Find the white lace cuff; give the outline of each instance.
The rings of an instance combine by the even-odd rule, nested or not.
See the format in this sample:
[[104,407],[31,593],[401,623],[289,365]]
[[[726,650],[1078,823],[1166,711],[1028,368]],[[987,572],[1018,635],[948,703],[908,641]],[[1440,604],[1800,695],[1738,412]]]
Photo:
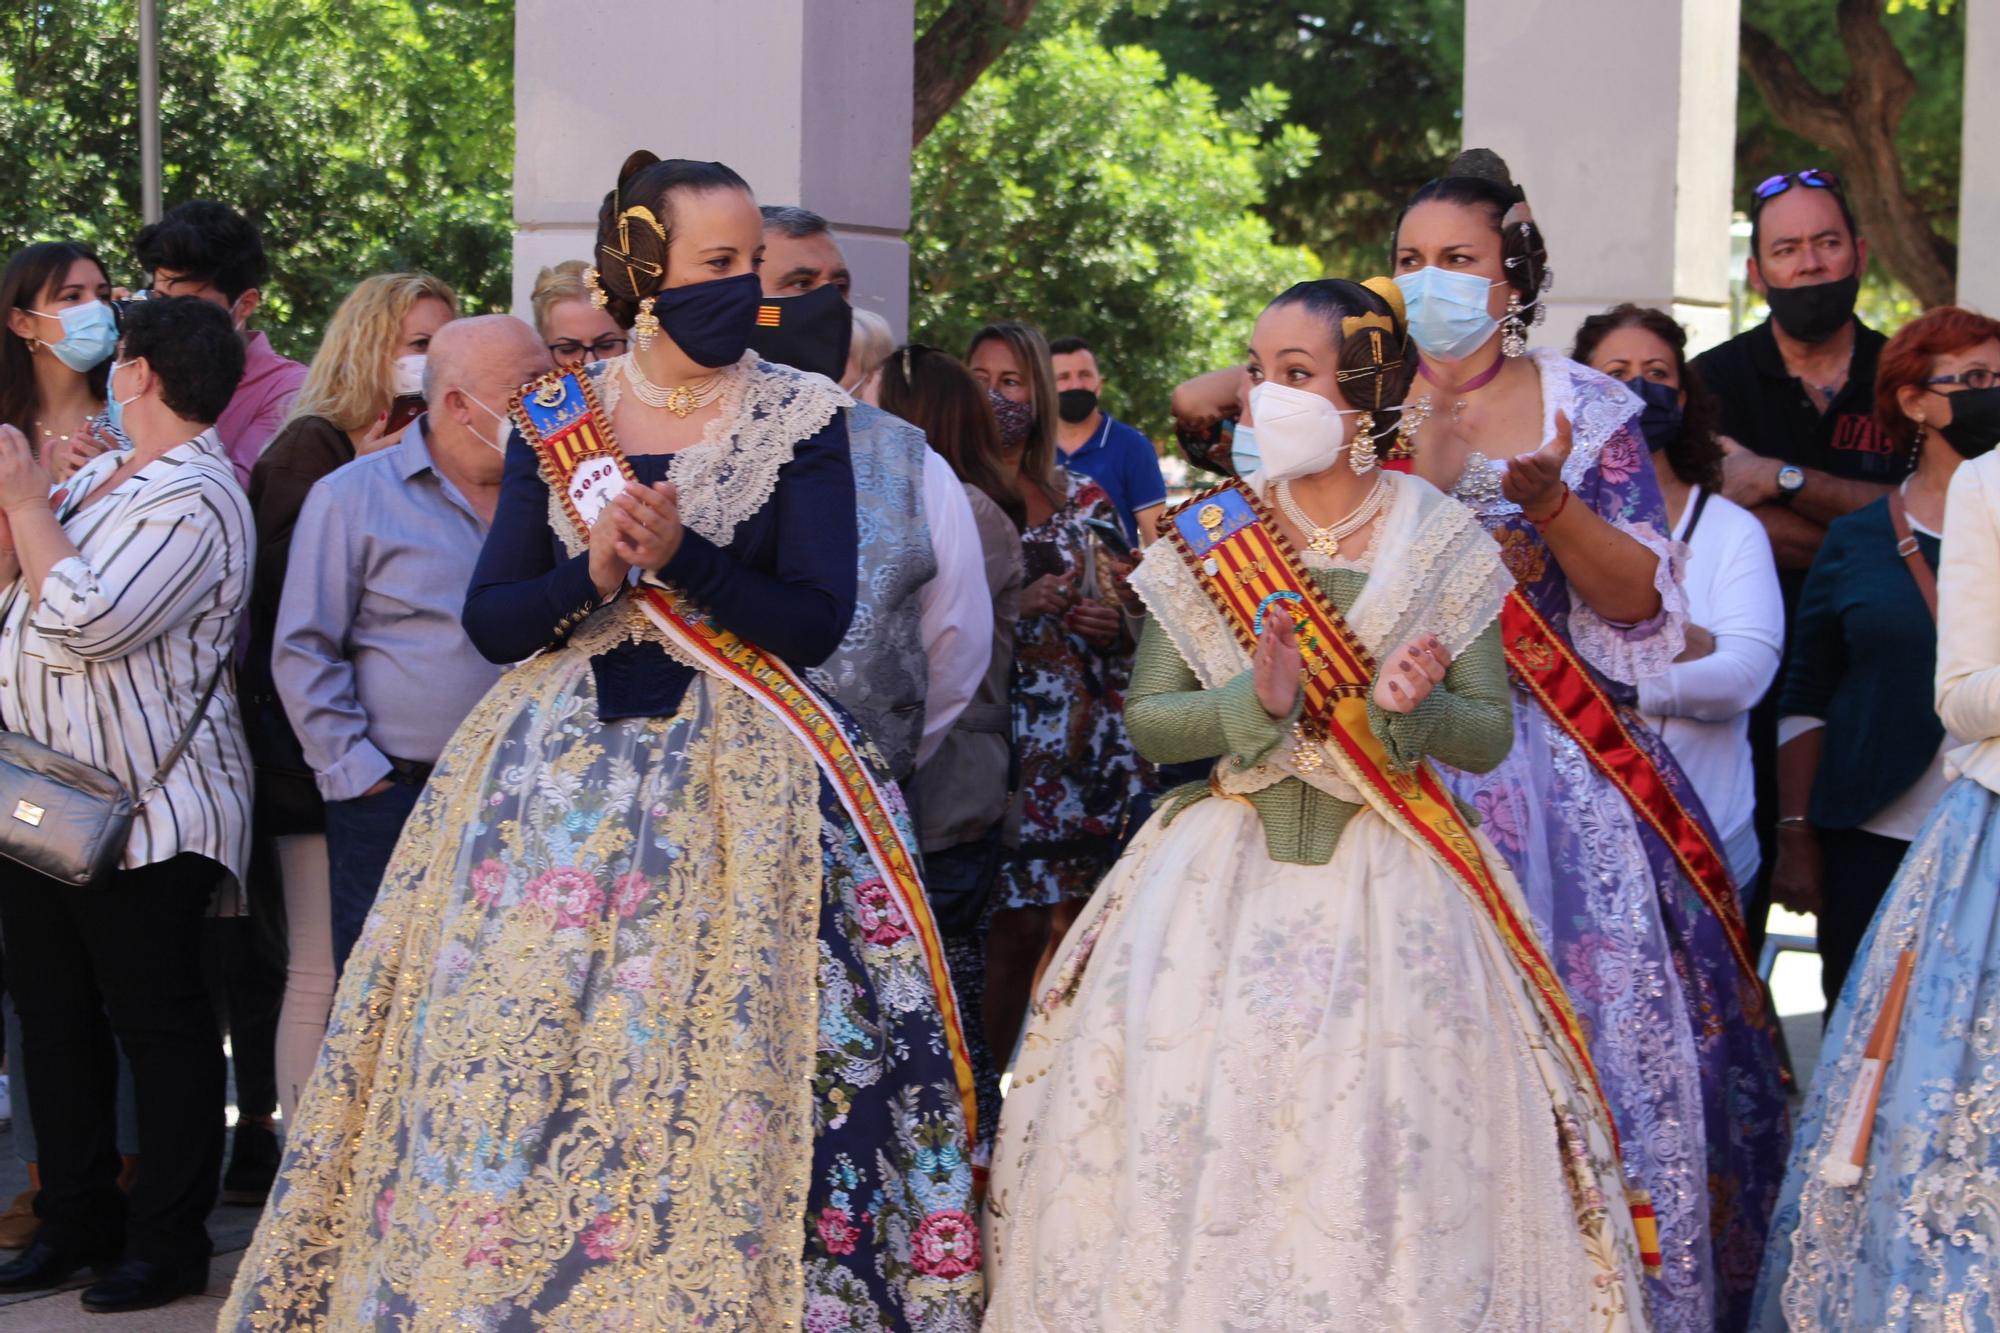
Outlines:
[[1585,660],[1611,680],[1629,685],[1666,671],[1684,650],[1689,611],[1682,580],[1688,548],[1671,540],[1649,525],[1620,522],[1613,525],[1659,556],[1653,585],[1661,598],[1661,609],[1652,617],[1636,624],[1623,624],[1605,619],[1589,607],[1572,587],[1569,632],[1575,647]]

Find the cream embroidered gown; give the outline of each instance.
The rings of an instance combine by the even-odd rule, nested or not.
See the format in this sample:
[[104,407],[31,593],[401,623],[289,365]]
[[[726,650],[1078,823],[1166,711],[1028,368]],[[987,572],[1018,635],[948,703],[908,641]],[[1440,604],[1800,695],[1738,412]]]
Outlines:
[[[1217,755],[1218,800],[1199,788],[1170,796],[1099,890],[1058,956],[1034,1013],[1004,1111],[988,1208],[988,1330],[1621,1330],[1646,1328],[1636,1245],[1607,1122],[1485,911],[1402,829],[1365,804],[1331,759],[1302,778],[1291,733],[1258,705],[1242,652],[1180,558],[1162,544],[1134,579],[1152,612],[1127,712],[1136,744],[1161,762]],[[1510,713],[1494,618],[1512,581],[1473,515],[1416,478],[1401,477],[1370,554],[1354,565],[1311,571],[1378,660],[1420,632],[1439,633],[1456,659],[1444,684],[1412,714],[1370,716],[1391,755],[1406,766],[1427,754],[1488,766],[1504,753]],[[1479,841],[1523,920],[1526,914],[1503,860]]]

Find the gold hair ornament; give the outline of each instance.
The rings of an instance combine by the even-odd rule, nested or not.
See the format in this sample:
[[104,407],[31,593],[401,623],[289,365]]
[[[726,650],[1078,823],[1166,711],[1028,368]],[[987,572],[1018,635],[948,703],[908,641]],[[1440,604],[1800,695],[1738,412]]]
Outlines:
[[625,209],[618,217],[618,240],[616,246],[601,242],[598,250],[625,268],[628,287],[636,293],[639,289],[639,275],[658,280],[664,275],[663,265],[640,259],[632,252],[631,227],[634,221],[641,223],[664,245],[668,239],[666,230],[651,210],[641,205],[635,205]]
[[603,309],[608,305],[609,297],[601,285],[599,270],[595,266],[585,267],[582,275],[590,303],[594,308]]

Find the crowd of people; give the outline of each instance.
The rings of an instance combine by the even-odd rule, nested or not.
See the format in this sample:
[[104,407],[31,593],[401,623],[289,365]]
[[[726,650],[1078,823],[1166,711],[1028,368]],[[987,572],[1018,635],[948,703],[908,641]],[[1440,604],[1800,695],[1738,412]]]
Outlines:
[[[1804,169],[1757,188],[1749,276],[1770,320],[1695,357],[1671,314],[1628,303],[1585,320],[1568,352],[1530,348],[1556,258],[1505,162],[1474,149],[1406,201],[1381,276],[1298,283],[1256,315],[1244,361],[1188,380],[1171,402],[1180,451],[1208,480],[1175,504],[1151,440],[1106,410],[1118,372],[1083,338],[1005,317],[954,349],[893,341],[822,216],[766,202],[727,165],[632,154],[603,203],[593,252],[540,272],[526,317],[467,314],[439,276],[388,272],[359,280],[302,366],[252,328],[271,269],[254,224],[220,202],[186,202],[136,236],[128,276],[71,240],[23,248],[0,288],[0,919],[12,1116],[32,1186],[0,1220],[0,1292],[46,1289],[96,1266],[85,1309],[141,1311],[203,1288],[217,1197],[265,1205],[222,1328],[1418,1328],[1756,1330],[1995,1326],[2000,1006],[2000,321],[1943,307],[1884,338],[1854,314],[1868,251],[1835,176]],[[1793,1090],[1757,951],[1770,902],[1817,913],[1830,1024],[1811,1088]],[[88,834],[52,790],[130,794],[107,868],[65,880],[53,868]]]

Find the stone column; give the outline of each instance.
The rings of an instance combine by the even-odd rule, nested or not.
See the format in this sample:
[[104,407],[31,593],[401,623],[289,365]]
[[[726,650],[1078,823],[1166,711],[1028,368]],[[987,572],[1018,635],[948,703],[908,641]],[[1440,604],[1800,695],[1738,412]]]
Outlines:
[[1960,244],[1957,295],[1958,303],[2000,318],[2000,270],[1984,259],[1983,241],[2000,236],[2000,73],[2000,0],[1968,0],[1965,23],[1962,165],[1959,238]]
[[1466,0],[1464,145],[1496,150],[1507,160],[1547,235],[1555,281],[1546,324],[1536,331],[1534,343],[1565,348],[1583,317],[1625,300],[1671,309],[1689,330],[1695,351],[1729,336],[1729,260],[1738,65],[1739,0]]
[[535,275],[543,265],[592,255],[598,209],[627,153],[643,146],[663,156],[725,161],[748,180],[761,204],[803,204],[833,221],[855,276],[854,301],[883,313],[902,337],[908,308],[909,151],[912,110],[913,0],[519,0],[516,6],[515,308],[525,316]]

